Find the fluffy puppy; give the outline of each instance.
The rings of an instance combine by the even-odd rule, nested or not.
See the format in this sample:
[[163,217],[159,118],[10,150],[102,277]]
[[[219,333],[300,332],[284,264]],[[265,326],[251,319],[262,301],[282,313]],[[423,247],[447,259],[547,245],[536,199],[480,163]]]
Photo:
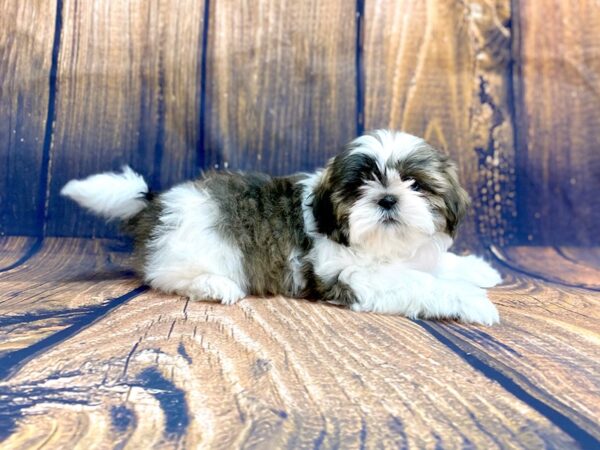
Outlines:
[[379,130],[355,139],[323,169],[314,173],[279,177],[257,174],[208,172],[197,180],[183,183],[159,194],[151,193],[143,178],[126,166],[121,173],[104,173],[68,182],[61,193],[99,215],[123,221],[125,231],[134,236],[136,268],[146,283],[157,289],[198,300],[213,299],[230,305],[248,295],[279,295],[319,299],[360,311],[401,314],[414,318],[450,318],[490,325],[500,320],[484,289],[502,282],[498,273],[482,260],[473,256],[461,257],[447,252],[458,226],[468,207],[468,195],[459,183],[454,163],[420,138],[405,133]]

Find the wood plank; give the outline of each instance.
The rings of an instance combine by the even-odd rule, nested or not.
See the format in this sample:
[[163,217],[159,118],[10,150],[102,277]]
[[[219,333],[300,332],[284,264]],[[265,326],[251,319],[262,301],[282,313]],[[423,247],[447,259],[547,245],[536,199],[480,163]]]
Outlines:
[[600,50],[596,33],[600,25],[600,10],[596,2],[558,2],[546,0],[541,2],[522,2],[515,18],[515,25],[518,32],[514,50],[516,62],[515,84],[516,94],[516,119],[519,124],[518,140],[519,152],[517,176],[519,180],[517,193],[520,229],[524,242],[546,245],[598,245],[600,241],[600,198],[597,193],[600,182],[600,169],[598,124],[600,120]]
[[573,249],[566,253],[554,247],[528,246],[511,246],[500,249],[493,246],[492,251],[497,258],[509,267],[524,274],[563,284],[596,290],[600,290],[600,267],[585,261],[595,258],[599,251],[598,247],[584,248],[579,248],[575,254]]
[[36,239],[34,238],[23,236],[0,236],[0,273],[8,270],[24,258],[36,243]]
[[593,268],[600,268],[600,246],[594,247],[583,247],[561,246],[557,247],[557,251],[567,259],[571,260],[571,261],[586,265]]
[[169,0],[150,2],[81,2],[65,0],[59,63],[57,117],[53,142],[48,229],[50,235],[99,236],[116,235],[116,226],[109,227],[58,195],[60,189],[70,178],[86,176],[95,172],[116,169],[128,163],[147,177],[155,189],[196,175],[199,171],[197,156],[198,143],[200,67],[204,10],[204,0],[187,0],[178,2],[176,9]]
[[6,357],[9,353],[24,349],[68,327],[81,316],[94,313],[99,306],[103,306],[112,298],[118,297],[136,288],[140,283],[124,265],[126,253],[109,249],[113,243],[109,241],[94,241],[78,239],[60,239],[46,238],[38,253],[22,264],[11,270],[0,274],[0,357]]
[[495,291],[494,299],[499,306],[504,325],[483,330],[455,323],[438,324],[432,325],[469,354],[481,359],[519,384],[525,391],[546,403],[597,441],[594,446],[591,439],[581,448],[594,448],[600,440],[600,426],[597,421],[600,416],[600,337],[600,293],[582,289],[556,286],[518,275],[511,277],[505,285]]
[[[600,293],[548,284],[508,272],[507,284],[491,292],[504,320],[499,327],[486,328],[449,323],[415,322],[399,317],[355,313],[327,305],[284,299],[248,299],[233,307],[207,303],[196,303],[154,292],[130,297],[99,317],[79,306],[102,304],[127,283],[122,248],[107,249],[108,241],[47,239],[42,249],[28,263],[0,276],[0,315],[3,320],[38,312],[40,305],[53,313],[39,332],[19,333],[30,324],[24,320],[0,336],[0,343],[14,349],[36,349],[36,342],[56,335],[53,345],[44,346],[32,361],[22,360],[0,385],[0,400],[4,404],[0,437],[5,448],[82,446],[127,445],[138,448],[159,445],[169,447],[202,445],[221,448],[303,446],[347,447],[466,446],[489,448],[553,446],[591,448],[600,442],[600,428],[597,423],[600,364],[596,357],[600,343]],[[65,323],[79,314],[90,320],[73,334],[61,335]]]
[[443,1],[422,2],[386,0],[366,2],[364,33],[365,103],[365,125],[366,129],[386,127],[401,129],[424,137],[434,145],[448,153],[458,162],[461,178],[474,200],[474,212],[464,225],[457,247],[462,248],[478,246],[481,237],[502,246],[513,238],[511,225],[515,209],[513,172],[514,162],[513,133],[509,103],[510,83],[510,0],[503,0],[494,2],[474,1],[466,5]]
[[40,1],[18,2],[7,0],[0,0],[0,101],[0,197],[0,234],[35,234],[40,232],[41,224],[39,212],[44,200],[40,196],[45,190],[45,186],[40,186],[44,179],[43,173],[46,169],[43,165],[44,139],[48,109],[51,65],[55,25],[56,1]]
[[[419,324],[400,317],[359,314],[327,305],[277,298],[244,300],[234,307],[200,302],[194,303],[152,292],[134,298],[93,325],[35,358],[9,379],[0,384],[0,393],[7,401],[6,449],[45,443],[46,447],[119,445],[142,448],[159,445],[170,448],[200,445],[207,448],[280,447],[406,448],[413,447],[533,448],[547,446],[573,449],[575,441],[544,416],[469,365]],[[519,306],[527,310],[527,299]]]
[[322,167],[330,156],[340,151],[343,145],[356,136],[356,86],[355,79],[356,31],[355,4],[344,0],[288,2],[270,0],[256,3],[229,1],[211,2],[206,67],[207,73],[205,127],[206,166],[211,167],[265,171],[276,175]]

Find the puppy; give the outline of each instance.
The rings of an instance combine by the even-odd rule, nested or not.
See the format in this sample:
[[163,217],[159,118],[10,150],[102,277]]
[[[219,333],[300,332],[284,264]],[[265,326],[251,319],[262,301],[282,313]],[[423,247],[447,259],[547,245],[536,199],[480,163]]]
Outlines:
[[311,174],[299,174],[286,177],[211,171],[197,180],[183,183],[159,194],[151,193],[142,177],[126,166],[121,173],[104,173],[68,182],[60,192],[98,215],[123,221],[124,230],[134,237],[136,266],[144,281],[154,288],[198,300],[212,299],[229,305],[248,295],[281,295],[322,300],[358,311],[401,314],[413,318],[455,318],[463,321],[490,325],[499,321],[497,309],[488,299],[484,289],[502,282],[498,273],[481,259],[473,256],[460,257],[447,251],[469,204],[468,195],[459,183],[454,163],[419,138],[402,132],[378,130],[355,139],[323,169]]

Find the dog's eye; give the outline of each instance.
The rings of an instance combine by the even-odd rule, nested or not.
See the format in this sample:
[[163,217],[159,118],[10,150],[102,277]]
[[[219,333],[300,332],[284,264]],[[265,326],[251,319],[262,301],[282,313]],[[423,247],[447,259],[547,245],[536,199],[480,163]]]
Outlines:
[[407,181],[412,181],[410,188],[415,191],[421,191],[423,190],[423,186],[416,180],[413,178],[408,178]]

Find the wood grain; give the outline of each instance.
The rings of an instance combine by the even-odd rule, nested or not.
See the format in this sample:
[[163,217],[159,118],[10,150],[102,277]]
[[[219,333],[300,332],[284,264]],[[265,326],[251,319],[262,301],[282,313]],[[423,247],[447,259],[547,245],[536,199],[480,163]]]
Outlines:
[[[40,349],[5,373],[0,388],[3,448],[37,447],[56,448],[121,446],[134,448],[163,447],[241,448],[322,447],[327,448],[468,447],[485,448],[590,447],[600,442],[600,427],[596,424],[600,367],[595,356],[600,345],[600,293],[539,282],[509,271],[506,285],[491,292],[491,298],[500,308],[503,324],[491,328],[409,320],[399,317],[355,313],[323,304],[278,298],[249,298],[232,307],[206,302],[195,302],[154,292],[138,293],[70,335]],[[29,264],[14,271],[11,280],[1,281],[0,316],[12,317],[18,308],[35,310],[40,304],[58,313],[53,319],[59,322],[64,313],[121,293],[132,282],[120,278],[121,257],[106,250],[107,242],[50,240]],[[24,337],[37,334],[23,322],[0,337],[2,345],[30,345]],[[64,324],[50,324],[42,331],[45,336],[58,336]],[[14,300],[9,293],[16,281],[22,294]]]
[[33,235],[40,232],[41,223],[39,216],[41,193],[45,191],[45,186],[39,186],[43,181],[43,163],[44,139],[48,109],[49,87],[55,19],[56,1],[39,1],[17,2],[9,0],[0,0],[0,91],[0,185],[0,234],[26,234]]
[[600,265],[597,260],[593,262],[600,250],[596,247],[588,248],[569,248],[563,249],[552,247],[528,246],[513,246],[500,249],[494,247],[493,251],[496,257],[513,269],[522,273],[551,281],[576,287],[582,287],[600,291]]
[[[0,441],[2,448],[541,448],[600,448],[600,246],[598,127],[600,111],[600,47],[596,42],[600,14],[591,2],[525,2],[363,1],[246,2],[197,0],[138,2],[71,1],[0,2],[0,284]],[[489,328],[351,312],[328,305],[278,298],[249,298],[234,306],[195,302],[146,290],[127,268],[127,247],[114,241],[40,238],[45,213],[49,235],[111,235],[117,232],[57,196],[66,180],[129,164],[146,175],[154,188],[166,187],[205,168],[262,170],[277,174],[314,169],[364,127],[393,127],[422,135],[455,158],[476,206],[457,248],[490,246],[502,266],[507,283],[489,293],[501,312],[502,325]],[[506,246],[515,240],[547,246]],[[17,232],[39,237],[2,237]]]
[[[597,420],[600,415],[600,361],[597,357],[600,343],[600,293],[582,289],[564,287],[537,282],[529,278],[517,275],[511,277],[505,285],[495,291],[494,298],[503,318],[503,326],[482,330],[455,323],[435,325],[443,333],[469,354],[474,355],[508,376],[531,394],[547,403],[600,442],[600,427]],[[582,448],[592,448],[583,444]]]
[[32,247],[37,239],[23,236],[14,236],[8,237],[3,235],[0,239],[0,273],[10,268],[25,256]]
[[523,242],[545,245],[598,245],[600,241],[600,198],[597,193],[600,182],[600,158],[598,154],[600,139],[598,128],[600,121],[600,46],[597,39],[600,22],[600,10],[596,2],[565,2],[544,1],[522,3],[515,18],[515,25],[518,32],[514,50],[515,59],[516,119],[519,125],[518,134],[519,157],[517,163],[519,224]]
[[109,227],[58,195],[59,190],[70,178],[87,176],[92,173],[118,168],[127,163],[146,176],[155,189],[196,175],[199,171],[197,156],[198,143],[200,67],[204,10],[204,0],[189,0],[178,2],[176,9],[169,0],[150,2],[114,2],[65,0],[58,72],[58,97],[51,163],[51,174],[48,233],[52,235],[115,235],[116,226]]
[[493,2],[477,1],[466,4],[441,1],[416,2],[387,0],[366,2],[364,33],[365,101],[365,125],[366,129],[386,127],[404,130],[424,137],[434,145],[451,155],[458,163],[462,180],[474,199],[474,214],[464,226],[459,247],[478,245],[479,238],[502,245],[512,239],[511,223],[515,208],[513,171],[514,165],[513,132],[509,105],[510,67],[510,4],[508,0]]
[[255,3],[228,1],[211,2],[208,38],[206,88],[205,138],[206,165],[210,167],[267,171],[277,175],[320,167],[347,142],[356,136],[356,86],[355,79],[356,31],[355,4],[341,0],[321,1],[283,2],[272,0]]
[[600,246],[596,247],[582,247],[564,246],[560,246],[555,249],[565,258],[573,262],[586,265],[587,267],[594,268],[600,268]]
[[117,297],[130,291],[140,284],[125,267],[126,254],[120,251],[110,250],[110,241],[95,241],[76,239],[57,239],[47,238],[38,252],[28,260],[12,270],[0,274],[0,358],[12,352],[29,347],[45,338],[69,326],[76,319],[85,314],[94,314],[94,307],[105,304],[108,299]]
[[[573,441],[538,413],[471,368],[419,326],[403,318],[356,314],[324,305],[278,299],[249,299],[232,308],[204,303],[190,303],[150,293],[134,299],[76,337],[36,358],[1,387],[19,400],[25,385],[32,387],[18,432],[5,443],[9,449],[26,441],[32,446],[46,440],[52,428],[53,448],[68,444],[85,446],[124,441],[132,447],[201,445],[208,448],[279,447],[375,447],[430,446],[458,447],[468,445],[497,449],[517,441],[521,446],[535,447],[549,441],[559,446],[573,445]],[[132,419],[121,421],[110,415],[116,409]],[[46,384],[49,390],[34,392]]]

